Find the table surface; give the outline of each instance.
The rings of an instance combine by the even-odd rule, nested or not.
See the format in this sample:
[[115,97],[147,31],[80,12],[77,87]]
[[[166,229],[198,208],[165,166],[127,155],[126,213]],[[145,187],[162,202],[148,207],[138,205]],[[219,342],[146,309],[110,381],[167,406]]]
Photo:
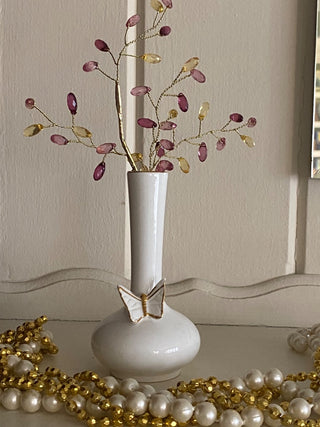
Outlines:
[[[156,389],[163,389],[174,385],[181,379],[187,380],[197,377],[208,377],[213,375],[220,379],[230,379],[235,376],[243,377],[250,368],[259,368],[263,373],[276,366],[285,374],[313,369],[310,353],[298,354],[292,351],[287,345],[287,336],[293,329],[280,327],[250,326],[230,326],[197,324],[201,337],[201,349],[196,358],[182,370],[181,375],[174,380],[153,384]],[[54,356],[47,357],[44,362],[43,367],[52,366],[60,368],[68,374],[90,369],[103,376],[108,374],[95,358],[90,347],[91,335],[98,322],[54,321],[49,321],[45,327],[54,333],[54,340],[59,348],[59,353]],[[63,411],[53,414],[48,413],[42,410],[34,414],[28,414],[21,411],[7,411],[1,406],[0,411],[0,426],[11,427],[57,427],[81,426],[82,424]],[[14,328],[22,322],[18,320],[0,320],[0,331]]]

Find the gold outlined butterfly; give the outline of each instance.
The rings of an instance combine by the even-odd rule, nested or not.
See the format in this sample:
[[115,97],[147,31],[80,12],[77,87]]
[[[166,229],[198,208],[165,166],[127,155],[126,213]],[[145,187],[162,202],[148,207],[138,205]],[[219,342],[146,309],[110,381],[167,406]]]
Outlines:
[[140,298],[138,297],[125,287],[118,286],[118,290],[121,298],[128,312],[131,321],[135,323],[139,322],[142,319],[147,316],[149,316],[155,319],[160,319],[163,315],[163,305],[165,294],[165,280],[163,279],[147,294],[142,294]]

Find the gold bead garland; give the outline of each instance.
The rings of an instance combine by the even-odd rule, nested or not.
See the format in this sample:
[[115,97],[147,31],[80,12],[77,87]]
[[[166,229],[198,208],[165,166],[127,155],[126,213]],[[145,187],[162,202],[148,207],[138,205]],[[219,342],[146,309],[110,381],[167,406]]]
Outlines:
[[[25,322],[14,330],[8,330],[0,334],[0,391],[15,388],[23,393],[29,390],[34,390],[44,395],[54,396],[63,403],[67,411],[87,426],[126,426],[183,427],[189,425],[197,425],[198,421],[194,413],[187,422],[179,422],[171,414],[163,418],[153,416],[147,411],[139,415],[132,411],[117,405],[112,404],[111,399],[118,391],[108,386],[104,380],[96,373],[89,370],[70,376],[57,368],[48,367],[42,372],[39,365],[47,354],[56,354],[58,349],[51,339],[50,334],[42,329],[47,320],[47,316],[42,316],[31,322]],[[206,396],[205,400],[216,407],[218,420],[231,411],[235,411],[240,415],[245,412],[246,408],[255,408],[261,411],[264,416],[285,426],[312,427],[320,427],[320,419],[308,418],[294,418],[290,412],[290,401],[281,400],[281,386],[272,387],[265,384],[257,389],[242,390],[233,386],[231,381],[219,381],[216,377],[212,376],[206,379],[200,378],[193,379],[189,382],[181,381],[167,390],[176,398],[190,395],[194,397],[202,393]],[[295,374],[288,374],[283,381],[299,382],[303,383],[308,382],[310,389],[317,392],[320,386],[320,346],[313,355],[314,361],[314,370],[307,372],[302,371]],[[99,411],[100,415],[94,415],[77,404],[76,396],[79,396]],[[27,368],[23,374],[16,374],[19,370],[18,361],[28,361]],[[310,397],[306,397],[305,402],[312,404],[314,400]],[[33,346],[33,352],[28,351],[29,346]]]

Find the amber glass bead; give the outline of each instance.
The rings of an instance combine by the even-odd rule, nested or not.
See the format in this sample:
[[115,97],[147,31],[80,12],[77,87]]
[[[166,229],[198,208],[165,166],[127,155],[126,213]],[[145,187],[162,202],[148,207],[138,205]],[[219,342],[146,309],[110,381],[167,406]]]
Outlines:
[[182,72],[186,72],[190,71],[195,68],[196,68],[199,62],[199,58],[197,57],[193,57],[186,61],[181,70]]
[[207,102],[203,102],[201,106],[200,107],[199,111],[198,118],[200,121],[204,120],[204,119],[206,116],[209,109],[209,103]]
[[146,62],[151,64],[155,64],[161,62],[161,57],[159,55],[151,53],[148,53],[141,55],[141,58]]
[[77,126],[73,126],[72,129],[75,135],[79,137],[86,138],[90,138],[92,137],[92,133],[87,129],[83,127]]
[[158,0],[151,0],[151,7],[159,13],[162,13],[164,10],[162,3]]
[[189,173],[190,169],[190,166],[188,162],[185,158],[181,157],[178,158],[180,168],[182,172],[187,173]]
[[24,129],[23,134],[26,137],[31,137],[36,135],[43,129],[43,125],[41,124],[33,124]]

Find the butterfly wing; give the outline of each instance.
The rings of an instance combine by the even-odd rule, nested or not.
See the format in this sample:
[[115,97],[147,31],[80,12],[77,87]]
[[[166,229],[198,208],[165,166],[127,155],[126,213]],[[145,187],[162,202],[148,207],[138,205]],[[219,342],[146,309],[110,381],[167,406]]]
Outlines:
[[130,320],[135,323],[139,322],[144,316],[143,311],[141,299],[139,298],[126,288],[119,286],[118,285],[118,290],[121,298],[128,312]]
[[150,317],[157,318],[157,319],[162,317],[163,315],[163,305],[165,294],[165,281],[163,278],[152,290],[148,295],[147,304],[147,312]]

